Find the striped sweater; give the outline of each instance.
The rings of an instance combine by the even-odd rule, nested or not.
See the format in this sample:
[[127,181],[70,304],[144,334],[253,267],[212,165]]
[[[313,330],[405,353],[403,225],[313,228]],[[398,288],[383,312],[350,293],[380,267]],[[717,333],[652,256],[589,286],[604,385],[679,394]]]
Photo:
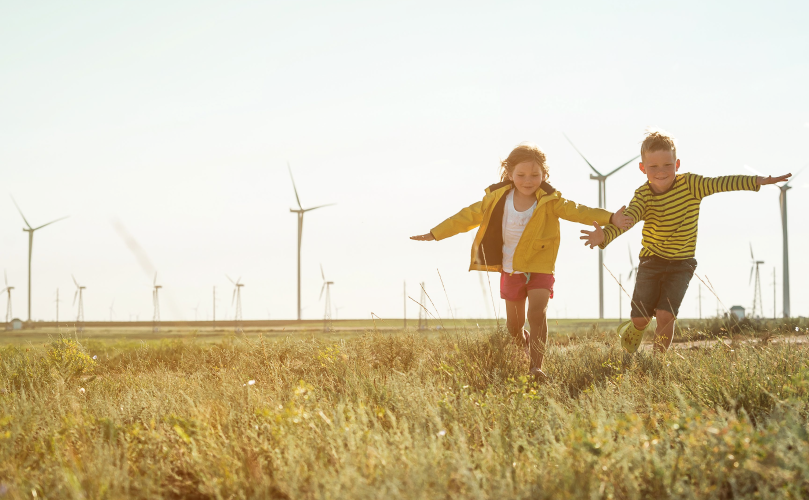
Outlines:
[[[702,199],[715,193],[741,190],[760,191],[756,176],[737,175],[712,178],[689,173],[677,175],[671,188],[665,193],[655,195],[648,182],[637,189],[625,213],[634,219],[635,224],[644,220],[642,235],[642,248],[640,256],[656,256],[671,260],[684,260],[694,257],[697,239],[699,210]],[[604,227],[605,240],[599,247],[604,248],[624,231],[611,224]]]

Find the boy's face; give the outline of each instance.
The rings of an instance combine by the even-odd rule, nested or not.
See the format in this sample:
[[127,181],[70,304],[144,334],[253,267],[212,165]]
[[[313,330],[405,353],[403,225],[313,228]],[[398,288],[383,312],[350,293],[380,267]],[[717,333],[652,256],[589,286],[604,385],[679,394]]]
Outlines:
[[653,192],[658,193],[662,193],[668,190],[674,184],[676,173],[680,165],[680,160],[675,158],[674,153],[670,150],[659,150],[645,153],[639,166],[641,171],[647,176]]
[[517,190],[522,194],[528,196],[533,196],[539,188],[544,180],[544,174],[541,168],[533,161],[528,161],[517,164],[512,172],[508,177],[514,184]]

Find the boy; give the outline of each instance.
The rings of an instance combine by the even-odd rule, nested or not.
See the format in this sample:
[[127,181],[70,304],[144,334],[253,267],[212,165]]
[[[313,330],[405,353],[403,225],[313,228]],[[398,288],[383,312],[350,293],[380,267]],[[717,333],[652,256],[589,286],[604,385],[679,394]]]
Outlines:
[[[617,327],[622,345],[629,353],[634,353],[640,345],[643,334],[653,315],[657,317],[654,347],[657,352],[665,352],[671,344],[678,310],[697,265],[695,254],[699,208],[702,199],[715,193],[740,190],[759,191],[760,186],[788,180],[790,173],[776,178],[739,175],[710,178],[690,173],[676,174],[680,166],[673,137],[662,131],[649,131],[642,144],[640,169],[649,181],[636,190],[634,196],[625,212],[635,223],[644,221],[640,259],[632,301],[631,319]],[[597,226],[594,231],[582,231],[585,245],[604,247],[625,231],[611,225],[605,226],[603,230]]]

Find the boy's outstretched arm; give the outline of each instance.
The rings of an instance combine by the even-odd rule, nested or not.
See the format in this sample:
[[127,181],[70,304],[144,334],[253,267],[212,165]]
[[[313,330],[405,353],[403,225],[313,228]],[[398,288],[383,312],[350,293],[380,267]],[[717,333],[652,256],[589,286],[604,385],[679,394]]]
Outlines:
[[685,174],[689,188],[693,195],[698,199],[702,199],[706,197],[717,193],[743,190],[752,191],[759,191],[761,185],[773,184],[787,180],[792,174],[787,174],[776,177],[768,176],[768,177],[748,175],[733,175],[714,177],[704,177],[700,175],[688,173],[690,174]]
[[410,238],[411,240],[422,241],[434,241],[435,237],[431,233],[427,233],[427,234],[412,236]]

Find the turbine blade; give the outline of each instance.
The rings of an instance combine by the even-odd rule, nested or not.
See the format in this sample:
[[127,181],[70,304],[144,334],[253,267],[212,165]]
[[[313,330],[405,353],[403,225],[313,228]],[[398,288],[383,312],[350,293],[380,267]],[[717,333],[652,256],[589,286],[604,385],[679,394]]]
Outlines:
[[242,284],[240,283],[241,279],[241,276],[237,279],[236,284],[238,285]]
[[336,203],[328,203],[330,204],[326,204],[310,208],[302,210],[305,212],[311,211],[316,209],[325,207],[330,206],[336,205]]
[[295,195],[297,203],[298,203],[299,209],[303,210],[296,187],[289,162],[288,163],[288,168],[293,186],[293,188]]
[[12,195],[11,198],[15,206],[23,219],[25,223],[28,227],[30,229],[32,229],[32,227],[23,214],[21,210],[17,204],[15,199],[14,199]]
[[236,289],[234,289],[232,297],[232,306],[234,302],[235,301],[236,293]]
[[755,266],[751,267],[749,281],[748,285],[750,285],[752,281],[753,271],[754,271],[754,267]]
[[228,276],[230,275],[226,275],[227,279],[232,283],[235,285],[235,282]]
[[75,306],[77,295],[78,297],[78,289],[74,294],[73,305]]
[[71,216],[66,216],[52,221],[33,229],[35,231],[45,227],[54,223],[65,219],[70,217]]
[[631,280],[632,276],[633,276],[634,268],[630,270],[628,277],[628,281]]
[[324,282],[323,286],[322,286],[319,298],[319,302],[322,298],[324,289],[326,288],[326,283]]
[[320,264],[321,275],[324,282],[325,282],[325,277],[323,269],[322,264]]
[[79,287],[79,285],[74,276],[72,274],[71,276],[77,288]]
[[785,185],[789,185],[792,181],[806,169],[808,165],[802,168],[785,183]]
[[639,155],[638,155],[633,158],[616,168],[605,176],[608,177],[615,173],[619,170],[635,160],[641,156]]
[[762,173],[750,166],[746,164],[745,163],[744,168],[753,173],[759,176],[766,177]]
[[566,139],[576,151],[584,160],[597,175],[601,176],[602,174],[596,169],[595,168],[577,148],[568,137],[567,135],[563,133],[563,134]]
[[752,243],[749,243],[750,247],[750,250],[751,258],[754,262],[755,260],[752,247]]

